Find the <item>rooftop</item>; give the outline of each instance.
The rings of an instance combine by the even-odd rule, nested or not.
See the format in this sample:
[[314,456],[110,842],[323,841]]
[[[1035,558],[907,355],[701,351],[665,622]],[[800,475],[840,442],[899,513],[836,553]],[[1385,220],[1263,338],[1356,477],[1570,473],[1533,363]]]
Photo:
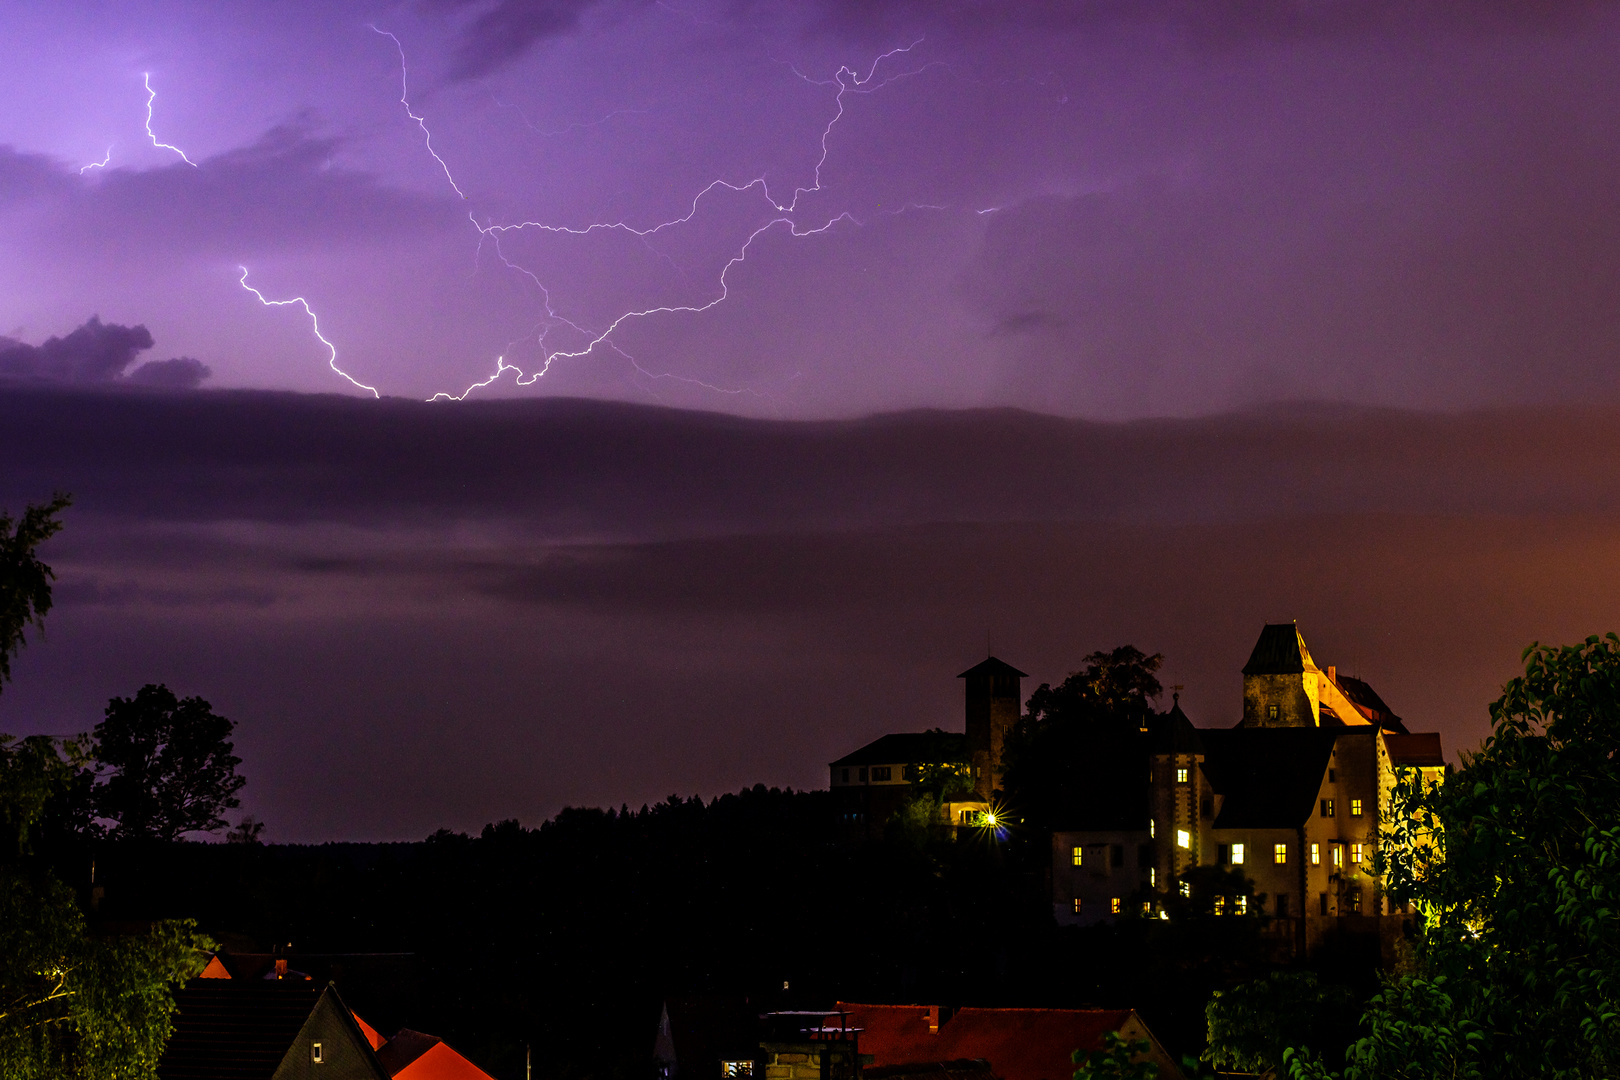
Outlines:
[[925,763],[966,763],[969,757],[965,733],[932,730],[923,732],[888,734],[831,763],[831,767]]
[[1242,669],[1244,675],[1298,674],[1315,666],[1295,623],[1265,625],[1248,661]]

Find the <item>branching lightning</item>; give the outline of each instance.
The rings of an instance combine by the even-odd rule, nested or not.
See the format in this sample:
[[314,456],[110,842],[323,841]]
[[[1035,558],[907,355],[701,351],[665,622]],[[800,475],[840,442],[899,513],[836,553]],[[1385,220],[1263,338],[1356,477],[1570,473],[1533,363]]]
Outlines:
[[[572,226],[533,221],[497,224],[489,220],[481,224],[471,211],[467,217],[480,236],[480,248],[487,240],[502,265],[530,279],[540,294],[545,316],[534,337],[543,354],[538,370],[527,372],[499,356],[493,373],[457,394],[439,392],[429,400],[463,400],[476,390],[490,386],[508,372],[513,372],[516,385],[527,386],[547,374],[555,361],[587,357],[600,345],[614,349],[648,380],[673,379],[723,393],[755,393],[751,390],[719,387],[689,377],[650,372],[608,339],[627,322],[659,315],[706,312],[729,298],[731,269],[744,262],[755,239],[779,227],[796,239],[825,233],[841,222],[863,224],[848,211],[835,214],[816,224],[802,224],[798,218],[800,201],[822,190],[822,172],[830,152],[829,143],[834,129],[846,112],[846,94],[867,94],[936,66],[938,62],[878,80],[878,69],[885,60],[911,52],[923,39],[875,57],[864,75],[845,64],[828,80],[815,80],[794,69],[794,73],[812,85],[837,87],[834,112],[820,134],[820,151],[808,186],[796,186],[785,203],[774,197],[764,174],[742,183],[716,178],[695,195],[684,215],[641,229],[621,220]],[[751,231],[719,272],[717,294],[703,303],[663,304],[624,312],[597,329],[589,329],[554,309],[549,288],[534,271],[511,260],[501,248],[502,236],[532,230],[545,233],[584,237],[597,232],[620,232],[646,240],[662,232],[693,221],[705,197],[720,189],[739,194],[758,192],[774,215]],[[446,161],[434,151],[425,117],[415,113],[407,97],[408,70],[404,47],[396,35],[372,25],[371,30],[394,41],[401,65],[401,104],[423,133],[428,152],[441,167],[450,186],[463,200],[467,197],[454,178]],[[586,339],[581,347],[552,349],[546,344],[550,332],[564,326]]]
[[329,349],[329,368],[356,387],[372,393],[374,397],[381,398],[377,389],[361,382],[338,367],[336,346],[321,333],[317,317],[304,297],[300,296],[282,300],[269,300],[256,288],[247,283],[248,269],[244,266],[240,266],[241,275],[239,282],[242,288],[251,293],[266,307],[276,307],[295,305],[301,306],[310,320],[315,337]]
[[148,99],[146,103],[146,118],[145,131],[155,148],[170,150],[177,154],[181,159],[194,168],[199,167],[181,149],[175,146],[159,141],[152,130],[153,104],[157,94],[150,84],[150,73],[143,73],[143,81],[148,94]]

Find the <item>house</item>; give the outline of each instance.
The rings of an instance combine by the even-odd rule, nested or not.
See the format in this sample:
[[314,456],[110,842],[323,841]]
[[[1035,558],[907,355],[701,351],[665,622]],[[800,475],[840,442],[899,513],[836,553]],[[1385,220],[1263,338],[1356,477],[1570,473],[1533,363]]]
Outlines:
[[880,1005],[838,1002],[837,1009],[859,1033],[859,1051],[870,1060],[866,1075],[900,1066],[924,1066],[951,1071],[945,1066],[955,1063],[959,1072],[975,1061],[1001,1080],[1068,1080],[1073,1074],[1072,1052],[1101,1050],[1105,1034],[1115,1032],[1128,1041],[1147,1041],[1146,1059],[1159,1066],[1161,1080],[1178,1080],[1183,1074],[1174,1060],[1133,1010],[950,1007],[914,1005]]
[[1004,739],[1020,715],[1022,671],[992,656],[960,674],[965,690],[965,730],[961,733],[938,730],[886,735],[829,764],[831,793],[841,818],[855,830],[875,834],[916,793],[928,767],[946,767],[958,773],[970,789],[946,800],[941,809],[942,822],[960,826],[979,823],[990,806],[991,796],[1001,782],[1001,761]]
[[251,981],[213,978],[194,980],[176,994],[175,1028],[156,1069],[159,1080],[391,1080],[370,1044],[334,986],[302,981]]
[[1245,667],[1241,720],[1232,728],[1195,728],[1176,702],[1169,713],[1153,719],[1118,768],[1141,770],[1140,801],[1131,796],[1105,816],[1089,809],[1053,833],[1053,912],[1061,925],[1086,925],[1123,916],[1154,915],[1169,889],[1185,890],[1187,873],[1200,866],[1236,869],[1253,882],[1253,892],[1214,898],[1215,913],[1264,913],[1281,952],[1308,955],[1332,932],[1377,935],[1388,949],[1403,913],[1392,907],[1371,867],[1397,775],[1412,770],[1427,783],[1437,783],[1446,770],[1438,733],[1412,734],[1367,683],[1317,666],[1295,624],[1266,625]]

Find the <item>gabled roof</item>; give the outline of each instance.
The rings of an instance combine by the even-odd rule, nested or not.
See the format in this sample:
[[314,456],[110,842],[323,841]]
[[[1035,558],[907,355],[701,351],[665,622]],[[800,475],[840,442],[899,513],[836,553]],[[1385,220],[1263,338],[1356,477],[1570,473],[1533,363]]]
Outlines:
[[984,1059],[996,1076],[1008,1080],[1069,1080],[1075,1070],[1070,1056],[1074,1050],[1101,1049],[1103,1036],[1124,1026],[1132,1015],[1130,1010],[1001,1008],[961,1008],[940,1023],[936,1034],[929,1031],[929,1009],[924,1006],[869,1005],[839,1002],[837,1008],[848,1013],[852,1025],[861,1028],[860,1052],[873,1055],[873,1067],[948,1061],[954,1059]]
[[1222,807],[1214,828],[1295,828],[1311,816],[1338,735],[1334,729],[1304,728],[1237,728],[1201,730],[1206,755],[1201,770],[1215,792],[1223,796]]
[[928,763],[966,763],[969,757],[965,733],[937,731],[899,733],[886,735],[831,763],[830,767],[869,765]]
[[1315,666],[1295,623],[1265,625],[1248,661],[1242,669],[1243,675],[1299,674]]
[[1334,682],[1340,691],[1365,718],[1385,728],[1404,733],[1405,729],[1402,721],[1367,682],[1354,677],[1335,674]]
[[332,986],[288,981],[197,979],[177,992],[173,1033],[157,1066],[159,1080],[272,1080],[299,1043],[313,1031],[323,1042],[333,1077],[388,1080],[365,1037]]
[[437,1037],[403,1028],[376,1053],[392,1080],[492,1080],[489,1076]]
[[961,673],[956,677],[965,678],[977,675],[985,675],[1008,674],[1021,678],[1028,677],[1027,674],[993,656],[985,660]]
[[1445,765],[1439,733],[1394,734],[1387,733],[1383,736],[1394,767],[1440,767]]

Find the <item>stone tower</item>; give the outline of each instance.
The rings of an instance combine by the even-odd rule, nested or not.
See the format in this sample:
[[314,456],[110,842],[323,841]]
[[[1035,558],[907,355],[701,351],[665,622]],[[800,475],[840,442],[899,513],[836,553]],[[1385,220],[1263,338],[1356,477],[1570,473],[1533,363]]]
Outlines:
[[1315,727],[1320,725],[1319,703],[1325,675],[1314,662],[1295,624],[1266,624],[1243,670],[1243,727]]
[[966,737],[977,798],[986,800],[1001,781],[1001,758],[1005,736],[1021,715],[1021,680],[1025,673],[992,656],[957,676],[965,680]]

